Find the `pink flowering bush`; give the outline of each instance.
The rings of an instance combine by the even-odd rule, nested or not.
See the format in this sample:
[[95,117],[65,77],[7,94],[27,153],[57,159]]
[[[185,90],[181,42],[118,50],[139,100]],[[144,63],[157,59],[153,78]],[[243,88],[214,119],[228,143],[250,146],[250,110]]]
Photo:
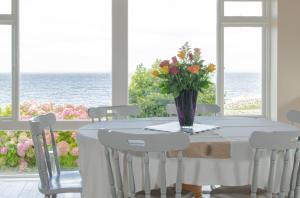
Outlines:
[[[0,131],[0,168],[19,168],[20,172],[35,167],[36,163],[33,143],[31,137],[30,132],[25,132],[19,131],[15,132],[11,131]],[[28,120],[33,117],[41,114],[45,114],[51,112],[56,115],[57,120],[88,120],[87,109],[84,105],[74,105],[68,104],[62,105],[58,105],[54,103],[38,103],[34,101],[23,102],[20,106],[21,120]],[[54,138],[58,148],[61,167],[71,168],[77,166],[77,164],[79,153],[76,140],[77,133],[73,131],[62,131],[58,132],[54,132]],[[11,116],[11,106],[9,105],[4,109],[0,109],[0,116]],[[50,131],[46,131],[45,138],[50,150],[52,146]]]
[[68,104],[62,105],[58,105],[54,103],[43,103],[43,104],[32,101],[30,102],[25,102],[20,105],[21,119],[23,120],[27,120],[34,116],[51,112],[55,114],[58,120],[84,120],[88,119],[87,110],[86,106],[80,105],[74,105]]
[[[25,171],[30,170],[36,166],[36,160],[35,156],[34,147],[31,137],[30,132],[25,132],[19,131],[15,132],[9,131],[0,131],[0,169],[7,168],[18,168],[19,171]],[[79,151],[76,140],[76,131],[60,131],[58,132],[54,132],[54,138],[57,145],[58,152],[59,156],[59,160],[62,168],[72,168],[77,166]],[[50,151],[52,149],[51,136],[49,131],[46,131],[45,135],[47,144]],[[45,106],[44,108],[49,108]]]

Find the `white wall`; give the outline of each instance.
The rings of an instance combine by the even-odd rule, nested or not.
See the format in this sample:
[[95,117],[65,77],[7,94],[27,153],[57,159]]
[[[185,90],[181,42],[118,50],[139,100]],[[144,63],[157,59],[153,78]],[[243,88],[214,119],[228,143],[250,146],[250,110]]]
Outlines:
[[278,79],[277,90],[277,117],[279,121],[286,121],[285,114],[290,109],[296,109],[300,110],[300,0],[278,0],[278,56],[277,81]]

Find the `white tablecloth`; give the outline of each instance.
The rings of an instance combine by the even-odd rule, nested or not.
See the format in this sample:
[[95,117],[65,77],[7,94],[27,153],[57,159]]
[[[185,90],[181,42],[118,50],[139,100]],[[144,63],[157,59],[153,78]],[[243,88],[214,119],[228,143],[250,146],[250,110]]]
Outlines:
[[[191,141],[206,141],[210,142],[219,141],[229,141],[231,146],[231,159],[184,158],[184,183],[203,185],[213,185],[217,184],[230,186],[245,185],[251,183],[252,151],[249,146],[248,141],[251,134],[255,131],[287,131],[298,130],[294,127],[286,124],[271,121],[261,118],[239,117],[200,117],[195,120],[196,123],[212,124],[222,127],[215,131],[190,136]],[[153,118],[151,119],[142,119],[122,120],[103,122],[99,122],[87,125],[79,129],[78,141],[80,152],[79,164],[83,182],[83,197],[88,198],[102,197],[105,198],[111,197],[108,182],[107,172],[104,153],[104,148],[97,139],[97,130],[103,128],[128,130],[132,129],[143,128],[150,125],[165,123],[173,120],[177,118]],[[142,171],[143,166],[141,158],[135,158],[134,162],[135,178],[138,191],[143,188]],[[175,182],[177,164],[176,159],[167,159],[167,181],[169,185]],[[150,159],[151,181],[153,187],[159,179],[158,168],[158,159],[154,157]],[[265,158],[260,168],[259,186],[264,187],[267,181],[268,167],[269,161]],[[121,167],[123,167],[123,174],[126,174],[126,165],[123,166],[123,159],[121,155]],[[279,177],[281,172],[277,171]],[[123,185],[126,187],[126,180]],[[280,165],[279,163],[278,170],[280,170]]]

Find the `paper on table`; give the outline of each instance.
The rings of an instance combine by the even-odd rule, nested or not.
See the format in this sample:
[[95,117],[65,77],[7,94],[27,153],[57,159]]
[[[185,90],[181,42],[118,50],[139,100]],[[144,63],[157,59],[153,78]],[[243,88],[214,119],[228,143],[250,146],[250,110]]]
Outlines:
[[[148,126],[143,129],[147,130],[151,130],[167,132],[180,132],[181,130],[180,126],[178,122],[171,122],[167,123],[158,125]],[[221,128],[218,126],[212,125],[198,124],[194,124],[192,129],[193,133],[198,133],[202,132],[215,130]]]

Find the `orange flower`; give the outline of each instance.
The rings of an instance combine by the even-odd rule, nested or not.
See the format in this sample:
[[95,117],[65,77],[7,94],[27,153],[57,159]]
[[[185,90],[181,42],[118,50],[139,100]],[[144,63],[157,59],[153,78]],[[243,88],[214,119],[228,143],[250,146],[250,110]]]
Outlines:
[[159,74],[158,70],[152,70],[151,72],[152,76],[156,77],[160,75]]
[[166,66],[161,67],[161,72],[164,74],[168,74],[169,72],[169,68],[166,64]]
[[216,65],[215,65],[211,63],[211,65],[210,63],[207,67],[207,71],[210,72],[214,72],[216,69]]
[[194,65],[189,67],[186,69],[190,72],[195,74],[199,72],[200,70],[200,66],[198,65]]

